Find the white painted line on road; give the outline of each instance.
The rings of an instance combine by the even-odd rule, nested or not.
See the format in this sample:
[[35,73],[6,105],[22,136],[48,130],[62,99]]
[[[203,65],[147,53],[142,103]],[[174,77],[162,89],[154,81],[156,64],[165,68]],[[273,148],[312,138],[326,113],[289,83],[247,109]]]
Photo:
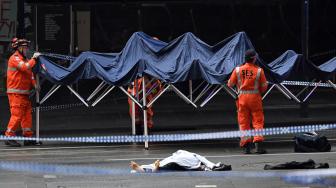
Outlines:
[[58,177],[55,175],[43,175],[43,178],[48,179],[56,179]]
[[232,155],[216,156],[205,156],[210,158],[214,157],[213,158],[219,157],[223,158],[238,157],[252,157],[269,156],[282,156],[299,155],[321,155],[336,154],[336,152],[318,152],[314,153],[282,153],[266,154],[261,154],[263,155],[257,154],[248,154]]
[[[142,147],[142,145],[140,144],[128,144],[126,145],[118,145],[100,146],[67,146],[57,147],[59,146],[51,147],[33,147],[25,148],[27,147],[17,148],[1,148],[0,151],[20,151],[39,150],[52,150],[71,149],[86,149],[105,148],[117,148],[128,147],[137,146]],[[270,143],[293,142],[293,140],[267,140],[264,142]],[[168,146],[181,145],[181,143],[171,143],[167,144],[153,144],[156,146]],[[215,143],[196,143],[199,145],[212,145]],[[330,141],[336,141],[336,139],[327,139]],[[190,143],[186,143],[187,145]]]
[[[69,149],[87,149],[104,148],[120,148],[121,146],[119,145],[117,146],[77,146],[61,147],[37,147],[21,148],[12,148],[0,149],[0,151],[21,151],[38,150],[52,150]],[[126,146],[131,146],[129,145],[128,145]]]
[[[265,154],[261,155],[259,154],[248,155],[244,154],[240,155],[225,155],[207,156],[206,155],[203,157],[210,158],[223,158],[240,157],[256,157],[260,158],[260,156],[281,156],[298,155],[323,155],[323,156],[332,154],[336,154],[336,152],[322,152],[318,153],[287,153],[269,154]],[[149,158],[118,158],[120,159],[114,158],[106,159],[103,161],[123,161],[140,160],[156,160],[162,158],[160,157],[151,157]]]
[[218,186],[216,185],[195,185],[195,188],[215,188]]

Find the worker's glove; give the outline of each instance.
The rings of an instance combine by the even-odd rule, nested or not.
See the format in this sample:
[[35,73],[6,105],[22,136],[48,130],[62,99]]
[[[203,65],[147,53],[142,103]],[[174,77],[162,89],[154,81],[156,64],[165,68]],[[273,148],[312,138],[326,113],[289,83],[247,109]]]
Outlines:
[[37,59],[41,54],[42,53],[36,52],[34,53],[32,58]]
[[156,88],[155,88],[153,89],[152,89],[151,93],[153,94],[157,94],[158,92]]

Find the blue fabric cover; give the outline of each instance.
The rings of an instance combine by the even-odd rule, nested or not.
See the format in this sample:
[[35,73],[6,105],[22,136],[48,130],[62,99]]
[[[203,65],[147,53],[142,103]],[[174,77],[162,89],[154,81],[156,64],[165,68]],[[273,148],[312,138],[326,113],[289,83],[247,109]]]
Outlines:
[[[225,84],[231,73],[234,68],[244,63],[244,54],[247,49],[254,48],[250,40],[244,32],[240,32],[233,35],[213,46],[207,44],[195,36],[191,33],[186,33],[179,37],[168,43],[156,40],[142,32],[136,32],[131,36],[123,50],[118,53],[109,53],[83,52],[77,58],[53,54],[45,54],[40,56],[38,65],[36,69],[41,75],[53,83],[65,85],[74,83],[81,79],[86,79],[99,78],[112,85],[126,85],[133,81],[137,76],[148,75],[169,83],[183,82],[191,79],[194,80],[204,79],[211,84]],[[258,63],[265,71],[268,80],[275,83],[280,82],[289,78],[300,79],[307,69],[315,73],[319,68],[328,73],[335,72],[335,60],[317,68],[311,65],[308,66],[301,63],[302,55],[298,54],[293,51],[289,50],[273,61],[267,64],[258,57]],[[67,67],[60,66],[58,62],[66,60],[71,61],[71,65]]]

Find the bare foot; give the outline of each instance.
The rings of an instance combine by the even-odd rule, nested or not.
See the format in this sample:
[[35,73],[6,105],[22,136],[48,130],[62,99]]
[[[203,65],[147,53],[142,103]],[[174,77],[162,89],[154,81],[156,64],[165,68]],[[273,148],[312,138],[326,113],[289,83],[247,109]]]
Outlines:
[[129,163],[131,169],[136,171],[139,172],[145,172],[143,168],[135,162],[133,161],[131,161],[130,164]]
[[155,172],[159,170],[160,162],[160,160],[156,160],[154,163],[154,167],[155,167],[153,170],[153,172]]

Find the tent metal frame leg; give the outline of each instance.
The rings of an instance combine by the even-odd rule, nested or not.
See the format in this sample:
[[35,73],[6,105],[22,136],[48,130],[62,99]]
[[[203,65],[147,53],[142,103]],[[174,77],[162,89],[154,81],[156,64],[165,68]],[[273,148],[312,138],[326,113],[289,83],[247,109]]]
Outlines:
[[[135,135],[136,133],[135,122],[136,124],[135,119],[135,104],[133,100],[131,104],[132,113],[131,115],[132,127],[131,131],[132,135]],[[132,91],[132,95],[135,96],[135,88],[133,88]],[[135,82],[136,81],[132,82],[135,83]],[[133,87],[135,87],[134,84]]]
[[301,103],[301,102],[290,90],[281,83],[280,82],[280,86],[284,88],[282,89],[286,89],[284,90],[287,91],[287,92],[291,98],[295,100],[296,102]]
[[157,95],[156,95],[154,99],[150,101],[147,105],[147,107],[151,107],[158,98],[159,100],[159,97],[167,91],[170,87],[170,85],[166,85],[162,91]]
[[[150,87],[152,88],[149,88],[146,92],[146,97],[150,95],[153,89],[155,89],[159,87],[160,87],[158,83],[157,82],[155,83]],[[143,99],[138,100],[141,102],[142,102]],[[148,83],[146,87],[150,86],[149,85]]]
[[[303,100],[304,103],[313,93],[316,89],[317,89],[318,85],[315,85],[314,87]],[[317,82],[320,83],[321,83],[321,81]]]
[[[147,108],[143,108],[143,116],[144,128],[145,144],[145,149],[148,149],[148,144],[149,146],[148,139],[148,129],[147,125],[148,127],[147,116]],[[142,92],[143,96],[143,105],[144,107],[148,104],[145,103],[147,102],[146,99],[146,90],[145,77],[143,77],[142,84],[142,88],[144,92]]]
[[275,86],[275,84],[272,84],[272,85],[263,96],[262,99],[263,100],[264,100]]
[[[204,83],[205,83],[204,79],[192,92],[193,95],[197,90],[198,92],[199,87],[200,89],[201,87],[203,84]],[[188,97],[190,98],[190,93]]]
[[282,89],[284,88],[280,88],[282,87],[278,84],[274,84],[277,89],[284,95],[289,99],[291,100],[292,98]]
[[149,91],[146,91],[146,98],[152,91],[152,90],[157,88],[158,86],[159,88],[159,84],[156,82],[151,86],[152,87],[147,90]]
[[50,97],[61,87],[61,85],[57,85],[55,84],[43,98],[40,102],[39,104],[41,105],[42,104]]
[[236,100],[238,97],[238,93],[233,89],[225,84],[224,83],[223,88],[226,92],[227,93],[231,96]]
[[330,86],[336,90],[336,84],[335,84],[330,80],[326,81],[328,82]]
[[136,103],[134,104],[136,104],[141,108],[143,108],[143,106],[130,94],[121,86],[119,86],[119,89],[124,93],[134,102]]
[[86,101],[90,101],[93,97],[97,95],[97,93],[99,93],[103,87],[105,87],[107,83],[104,81],[102,81],[97,87],[86,100]]
[[82,102],[85,106],[89,107],[88,103],[72,88],[68,85],[66,85],[69,90]]
[[196,103],[199,99],[203,97],[203,95],[213,86],[211,84],[207,84],[201,92],[196,98],[193,102]]
[[184,95],[181,91],[177,89],[174,85],[170,84],[170,86],[176,94],[182,98],[184,101],[185,99],[185,102],[190,104],[196,108],[197,108],[197,106],[193,101],[189,100],[189,98]]
[[114,86],[108,86],[102,94],[93,102],[91,106],[94,107],[95,106],[108,94],[116,87]]
[[[146,88],[156,79],[154,78],[153,78],[146,84]],[[143,90],[142,88],[139,88],[139,92],[138,90],[139,95],[141,95]],[[136,85],[136,84],[135,83],[135,85]],[[141,87],[142,87],[142,86],[141,85]]]
[[313,79],[312,82],[311,82],[300,91],[296,96],[297,97],[298,97],[311,86],[313,86],[313,85],[316,80],[317,79]]
[[189,80],[189,97],[190,101],[193,101],[193,88],[191,87],[193,87],[192,83],[193,84],[192,80]]
[[216,86],[215,88],[209,96],[201,103],[200,107],[202,107],[208,103],[223,87],[224,86]]
[[[40,91],[38,90],[37,89],[35,93],[36,99],[36,104],[37,104],[35,113],[36,117],[36,141],[39,142],[40,134]],[[36,82],[37,88],[40,88],[40,85],[39,76],[40,75],[36,74]]]

